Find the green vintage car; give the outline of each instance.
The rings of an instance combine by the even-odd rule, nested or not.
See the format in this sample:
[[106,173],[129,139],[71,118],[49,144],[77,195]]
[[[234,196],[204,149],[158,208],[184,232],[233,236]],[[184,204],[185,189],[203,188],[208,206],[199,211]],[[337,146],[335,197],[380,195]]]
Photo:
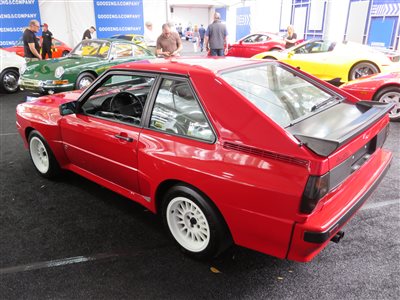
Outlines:
[[25,90],[41,94],[50,94],[77,89],[84,89],[94,81],[99,75],[112,66],[126,62],[155,58],[154,55],[148,50],[132,42],[113,39],[96,39],[94,40],[83,40],[74,48],[68,56],[59,59],[45,60],[35,62],[31,62],[20,68],[20,75],[19,85],[21,90]]

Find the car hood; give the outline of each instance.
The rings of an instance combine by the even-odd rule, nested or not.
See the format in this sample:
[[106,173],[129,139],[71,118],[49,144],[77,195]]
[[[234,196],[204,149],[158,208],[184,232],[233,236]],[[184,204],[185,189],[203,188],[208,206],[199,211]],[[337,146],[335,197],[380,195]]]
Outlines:
[[392,83],[396,84],[400,84],[400,72],[392,72],[388,73],[380,73],[373,75],[363,77],[349,82],[342,85],[341,88],[347,89],[346,88],[350,89],[364,87],[371,88],[371,87],[376,85],[377,89],[380,85]]
[[82,91],[76,90],[78,91],[74,91],[45,96],[40,97],[32,101],[19,104],[17,107],[17,113],[22,116],[26,115],[25,116],[30,119],[36,119],[36,121],[43,123],[56,125],[62,116],[60,114],[60,110],[59,108],[61,104],[74,101],[81,95]]

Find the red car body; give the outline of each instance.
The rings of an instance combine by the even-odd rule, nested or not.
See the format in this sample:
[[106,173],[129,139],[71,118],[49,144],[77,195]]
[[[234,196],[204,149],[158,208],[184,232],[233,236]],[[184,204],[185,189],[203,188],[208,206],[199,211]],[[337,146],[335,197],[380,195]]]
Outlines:
[[244,37],[235,43],[228,45],[228,51],[227,56],[245,57],[249,58],[259,53],[267,51],[281,50],[285,49],[285,43],[281,37],[277,35],[270,33],[262,32],[251,34]]
[[[121,65],[108,70],[84,92],[78,91],[47,96],[17,106],[17,128],[34,161],[38,161],[35,145],[39,144],[39,157],[54,165],[55,160],[61,168],[73,171],[143,205],[154,213],[162,214],[169,223],[168,213],[179,213],[170,208],[171,202],[187,196],[191,208],[203,211],[198,220],[205,218],[210,226],[210,240],[229,242],[271,255],[297,261],[309,261],[325,247],[333,237],[340,238],[342,228],[362,205],[383,177],[390,164],[392,155],[382,147],[388,133],[389,119],[387,115],[390,105],[376,105],[372,102],[360,102],[340,90],[301,71],[279,62],[224,58],[220,59],[197,59],[159,60]],[[297,82],[290,91],[286,88],[281,91],[287,96],[301,93],[309,100],[308,95],[327,93],[341,99],[318,106],[306,112],[306,118],[301,117],[284,126],[279,124],[282,112],[275,116],[268,117],[257,107],[258,103],[250,101],[241,93],[232,77],[244,70],[252,71],[256,69],[277,70],[284,75],[284,83],[291,79]],[[169,114],[165,110],[160,113],[156,110],[159,98],[172,94],[174,106],[189,107],[188,99],[194,100],[202,108],[190,114],[194,120],[185,132],[165,129],[174,122],[163,121]],[[129,91],[140,97],[146,94],[140,121],[126,117],[120,117],[121,110],[108,110],[119,97]],[[113,76],[142,76],[152,76],[138,85],[124,86],[124,91],[114,95],[117,88],[107,89],[104,82],[112,82]],[[168,85],[169,82],[183,82],[188,89],[177,92],[178,86]],[[182,185],[185,191],[176,198],[172,196]],[[188,216],[188,226],[201,226]],[[183,250],[192,254],[203,249],[191,250],[190,245]],[[183,118],[183,114],[174,114],[174,121]],[[339,116],[342,122],[332,122],[331,118]],[[42,175],[49,175],[47,171],[41,170]],[[212,129],[204,130],[204,123]],[[198,238],[193,234],[193,243]],[[48,153],[46,158],[40,151]],[[200,119],[204,121],[199,129]],[[227,230],[220,230],[219,225]],[[186,209],[181,206],[178,211]]]
[[[52,54],[53,59],[54,58],[58,58],[66,55],[71,52],[72,49],[67,45],[63,42],[57,39],[54,39],[54,46]],[[24,57],[24,49],[22,40],[21,40],[14,46],[3,49],[10,52],[15,52],[18,56]],[[42,38],[40,36],[40,45],[41,43]]]
[[394,121],[400,121],[400,72],[392,72],[390,73],[383,73],[361,78],[347,83],[341,86],[340,88],[353,95],[361,100],[371,100],[386,103],[392,103],[395,105],[389,113],[390,119]]

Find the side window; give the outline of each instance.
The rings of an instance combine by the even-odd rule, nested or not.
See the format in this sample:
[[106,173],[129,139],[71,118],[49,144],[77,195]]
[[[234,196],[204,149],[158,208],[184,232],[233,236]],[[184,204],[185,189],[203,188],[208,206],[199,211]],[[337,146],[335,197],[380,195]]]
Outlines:
[[150,127],[151,128],[171,133],[212,142],[215,140],[213,132],[204,114],[189,85],[186,81],[167,79],[163,79],[161,86],[158,92],[151,116]]
[[82,106],[82,111],[84,114],[106,119],[135,125],[139,125],[142,119],[143,109],[149,93],[154,81],[154,77],[138,75],[132,75],[121,74],[117,75],[111,75],[99,86]]
[[245,39],[244,38],[243,43],[255,43],[258,37],[259,37],[258,33],[257,35],[253,35],[249,36]]
[[133,55],[132,46],[133,45],[127,44],[115,44],[115,58],[131,57]]

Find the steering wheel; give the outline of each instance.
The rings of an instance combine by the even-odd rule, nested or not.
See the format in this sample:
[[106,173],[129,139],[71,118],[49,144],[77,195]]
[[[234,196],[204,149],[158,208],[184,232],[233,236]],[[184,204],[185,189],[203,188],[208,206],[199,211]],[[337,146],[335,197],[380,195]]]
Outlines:
[[137,117],[141,117],[143,110],[143,105],[138,97],[131,93],[127,92],[119,92],[112,97],[109,104],[110,112],[116,113],[128,116]]

